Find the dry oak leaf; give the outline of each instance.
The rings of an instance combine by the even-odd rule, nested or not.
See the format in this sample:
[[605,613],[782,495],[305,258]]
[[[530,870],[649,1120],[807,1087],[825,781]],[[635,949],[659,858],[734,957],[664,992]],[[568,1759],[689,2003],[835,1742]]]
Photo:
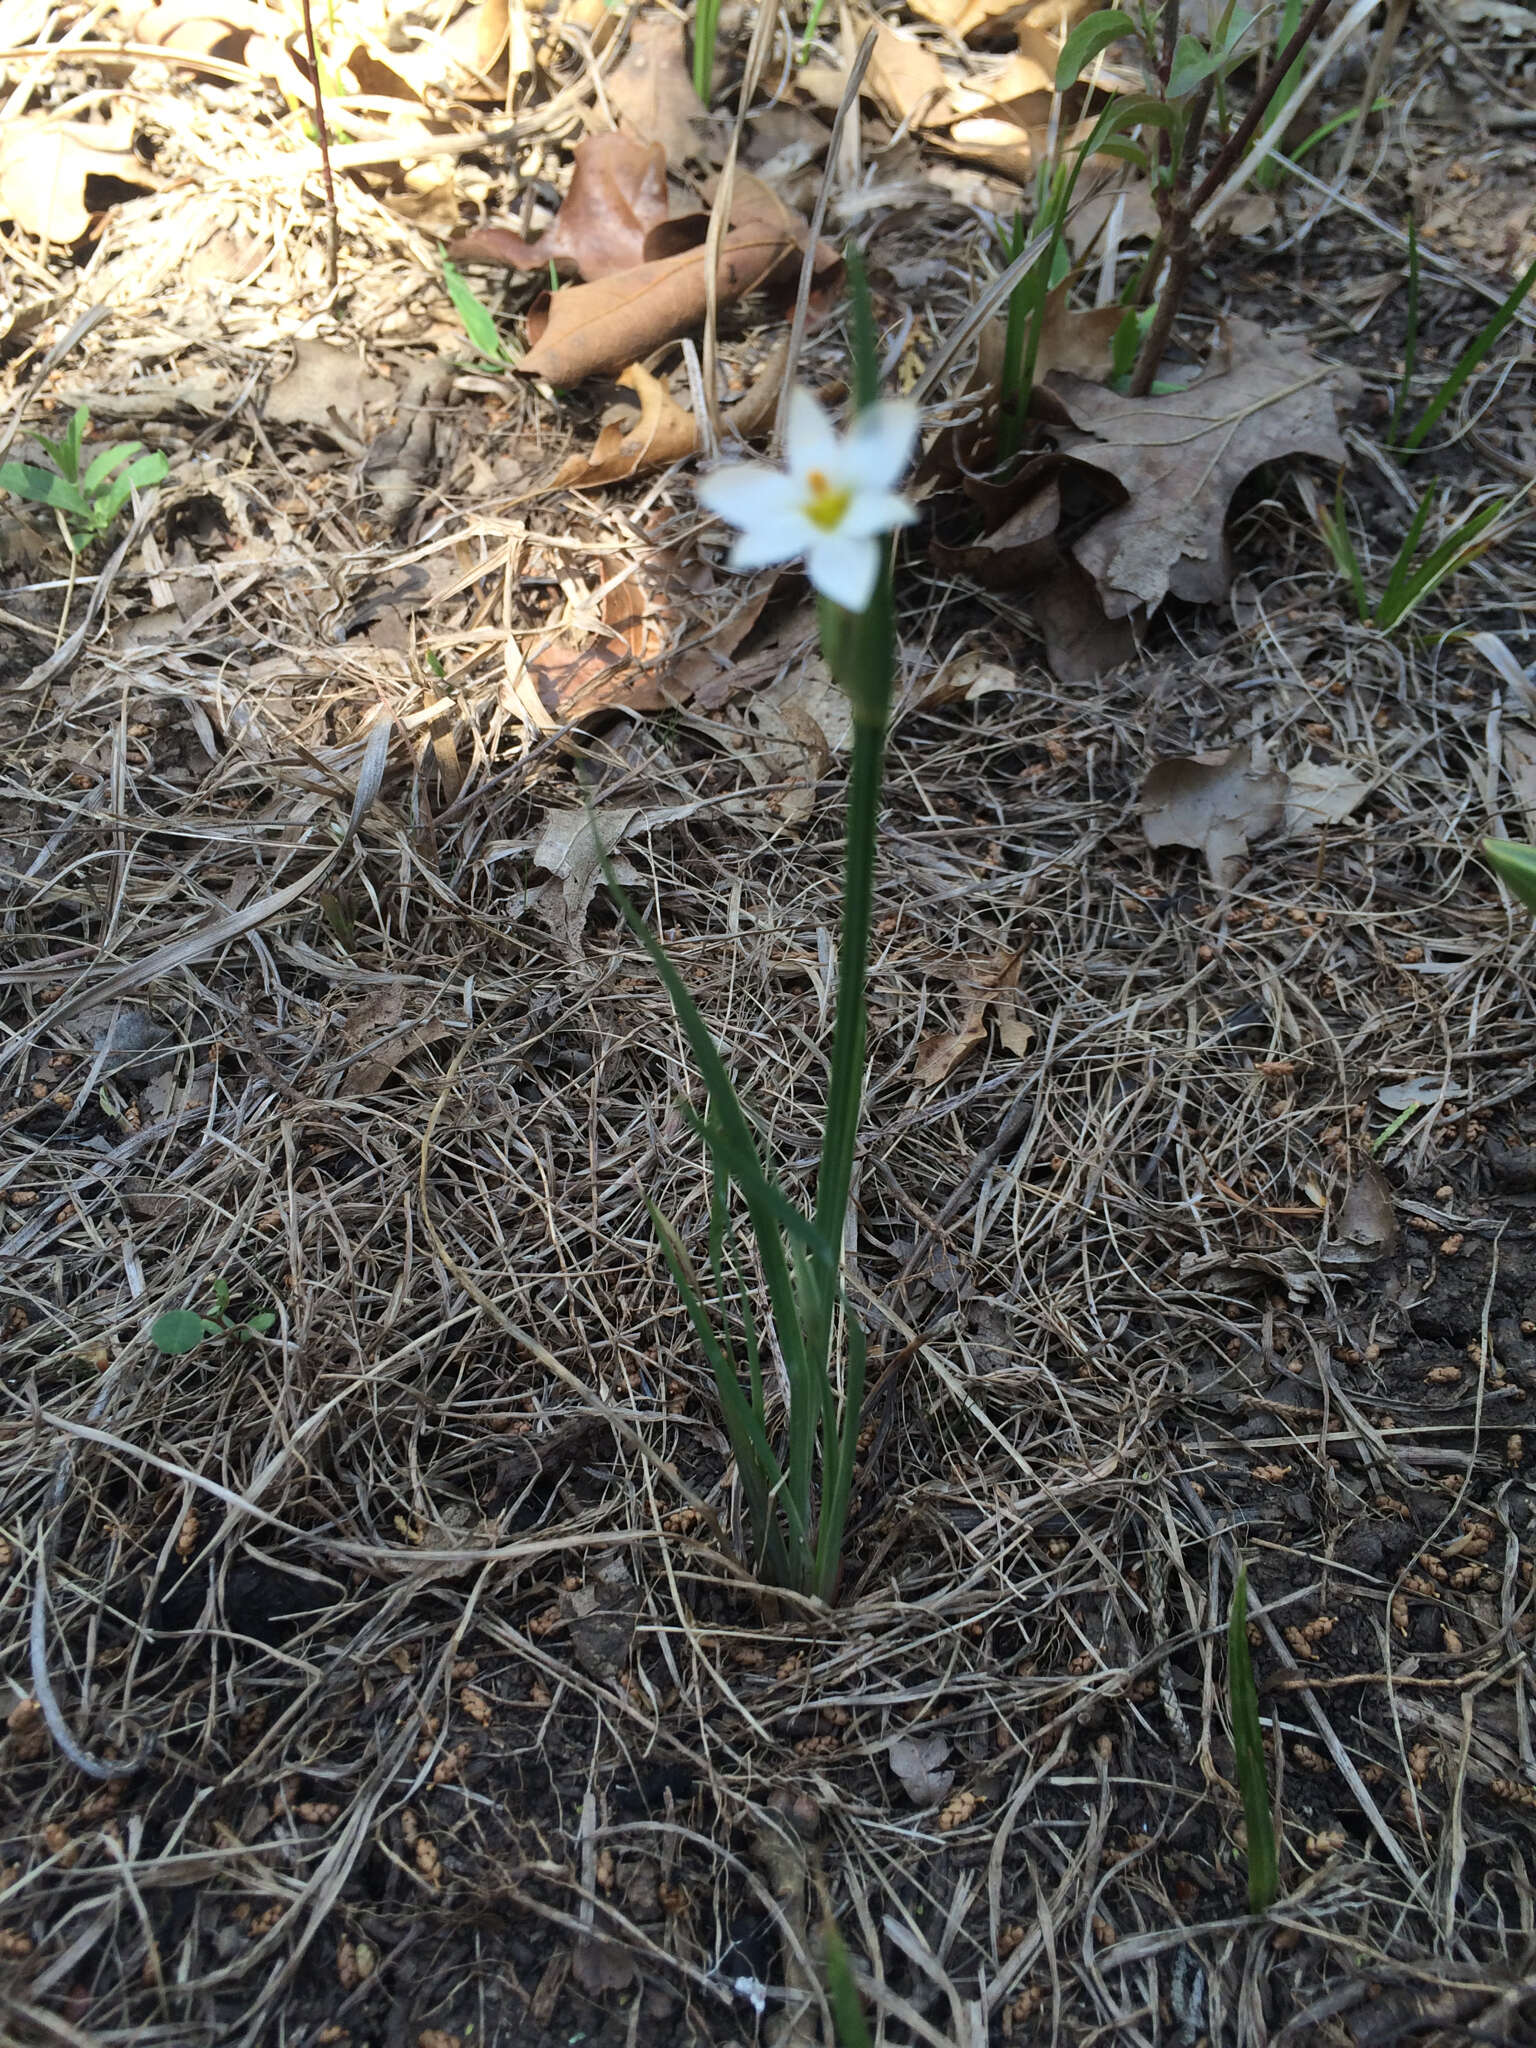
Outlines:
[[[568,386],[595,375],[612,374],[702,323],[706,307],[706,254],[702,233],[696,245],[593,282],[560,290],[534,306],[527,323],[531,346],[516,367],[520,373]],[[763,183],[738,169],[735,180],[731,223],[722,240],[717,269],[718,302],[725,306],[791,272],[806,232],[804,222]],[[686,221],[670,221],[652,232],[673,241],[690,227]],[[828,251],[827,268],[836,264],[835,252]]]
[[1115,479],[1127,501],[1104,515],[1072,549],[1098,585],[1108,617],[1124,617],[1140,604],[1154,610],[1169,593],[1191,601],[1216,602],[1227,596],[1231,573],[1224,523],[1233,492],[1259,464],[1280,457],[1307,453],[1337,464],[1346,458],[1335,414],[1336,399],[1349,393],[1349,375],[1312,359],[1299,341],[1272,339],[1255,323],[1233,317],[1224,324],[1225,356],[1185,390],[1139,399],[1120,395],[1066,372],[1053,373],[1046,385],[1079,432],[1060,435],[1060,446],[1071,458]]
[[616,132],[587,136],[576,148],[570,187],[552,225],[533,243],[497,226],[474,229],[456,239],[449,252],[453,260],[496,262],[512,268],[544,268],[550,261],[590,281],[643,263],[647,234],[668,216],[667,161],[663,147]]
[[655,14],[639,19],[632,28],[626,53],[604,82],[607,99],[620,129],[644,142],[661,145],[667,162],[676,167],[699,152],[701,137],[711,118],[695,91],[686,57],[682,20],[667,14]]
[[1143,782],[1139,802],[1146,839],[1151,847],[1177,846],[1200,849],[1219,888],[1228,889],[1236,879],[1250,842],[1273,830],[1284,818],[1287,777],[1269,766],[1258,743],[1214,753],[1158,760]]
[[25,116],[9,120],[0,131],[0,220],[9,221],[24,232],[51,243],[70,245],[84,237],[94,216],[106,209],[116,195],[109,189],[92,195],[88,182],[99,177],[149,189],[157,183],[133,151],[134,123],[131,113],[100,123],[50,121]]
[[[587,488],[620,480],[685,459],[699,451],[700,430],[692,412],[680,406],[662,383],[640,364],[634,364],[619,375],[619,386],[635,392],[640,402],[639,418],[629,425],[611,421],[603,425],[591,452],[572,456],[554,477],[551,488]],[[770,427],[788,350],[776,351],[745,396],[724,417],[742,440],[751,440]]]
[[[1040,11],[1040,0],[912,0],[911,12],[950,30],[960,38],[966,38],[984,28],[995,38],[1006,28],[1017,25],[1021,36],[1028,32],[1025,26],[1027,17]],[[1098,0],[1061,0],[1061,5],[1051,8],[1049,16],[1053,28],[1059,27],[1063,35],[1076,18],[1094,10]]]

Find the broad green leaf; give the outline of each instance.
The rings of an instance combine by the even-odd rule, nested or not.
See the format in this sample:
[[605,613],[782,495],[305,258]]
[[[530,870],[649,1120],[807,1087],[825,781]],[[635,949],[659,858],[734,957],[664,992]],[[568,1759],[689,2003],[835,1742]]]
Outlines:
[[1168,98],[1177,100],[1184,98],[1208,77],[1222,67],[1224,57],[1213,53],[1194,35],[1185,35],[1180,38],[1175,51],[1167,87]]
[[77,518],[88,515],[89,503],[77,485],[61,474],[26,463],[8,462],[0,466],[0,487],[25,500],[61,510]]
[[1483,841],[1484,855],[1495,873],[1526,908],[1536,914],[1536,847],[1528,843],[1489,838]]
[[1055,81],[1056,92],[1063,92],[1078,79],[1082,72],[1113,42],[1136,35],[1135,23],[1126,15],[1118,11],[1095,13],[1082,21],[1069,34],[1059,57]]
[[142,444],[135,442],[110,445],[98,453],[80,480],[82,488],[88,496],[95,496],[113,470],[138,451]]
[[202,1316],[189,1310],[166,1311],[154,1320],[150,1328],[150,1341],[165,1356],[179,1356],[190,1352],[210,1334],[209,1327]]

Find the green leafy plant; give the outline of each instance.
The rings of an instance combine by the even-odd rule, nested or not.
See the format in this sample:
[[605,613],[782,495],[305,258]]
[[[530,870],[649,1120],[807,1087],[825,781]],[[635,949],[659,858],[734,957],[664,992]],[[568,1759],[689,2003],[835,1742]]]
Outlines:
[[170,464],[162,453],[140,454],[141,442],[116,443],[99,450],[86,463],[84,446],[90,420],[88,406],[77,407],[62,438],[54,441],[40,435],[36,437],[50,459],[52,468],[11,460],[0,465],[0,488],[27,502],[45,505],[62,515],[69,546],[76,553],[103,537],[135,489],[148,489],[163,482]]
[[[1166,0],[1162,7],[1129,13],[1115,10],[1090,15],[1076,25],[1063,46],[1055,77],[1056,92],[1065,92],[1111,43],[1124,42],[1138,53],[1150,103],[1160,110],[1155,123],[1145,110],[1122,122],[1119,136],[1100,138],[1094,146],[1129,161],[1149,176],[1160,227],[1151,252],[1128,291],[1131,302],[1155,309],[1142,334],[1127,388],[1132,396],[1150,394],[1190,280],[1203,256],[1202,211],[1255,148],[1266,116],[1277,126],[1300,81],[1301,65],[1330,0],[1289,0],[1282,27],[1283,43],[1242,119],[1231,126],[1202,173],[1201,154],[1214,107],[1224,123],[1225,81],[1255,52],[1255,16],[1230,0],[1213,16],[1204,39],[1183,29],[1180,0]],[[1153,125],[1159,131],[1154,139],[1133,141],[1129,129]]]
[[1251,1651],[1247,1630],[1248,1596],[1246,1566],[1239,1566],[1228,1622],[1228,1692],[1236,1767],[1244,1814],[1250,1912],[1264,1912],[1273,1904],[1279,1892],[1277,1845]]
[[1405,620],[1421,602],[1451,576],[1493,544],[1492,526],[1515,500],[1503,497],[1464,516],[1416,568],[1414,562],[1436,493],[1434,484],[1425,491],[1391,567],[1381,595],[1372,600],[1346,519],[1341,478],[1332,510],[1319,506],[1316,513],[1318,527],[1337,567],[1350,583],[1360,621],[1388,633]]
[[1536,914],[1536,845],[1488,837],[1483,842],[1484,855],[1495,873],[1524,907]]
[[444,252],[440,252],[445,286],[469,343],[479,356],[499,371],[514,367],[517,359],[506,347],[490,311],[473,290],[459,268]]
[[[893,490],[910,457],[918,426],[915,406],[878,397],[878,354],[867,288],[857,250],[851,250],[855,418],[840,437],[809,393],[792,393],[784,471],[761,464],[726,465],[700,481],[699,500],[742,530],[733,558],[750,567],[803,554],[817,593],[821,643],[831,671],[851,701],[853,728],[836,1012],[815,1201],[808,1215],[771,1174],[757,1127],[739,1097],[703,1017],[663,949],[617,881],[600,837],[597,844],[610,890],[626,923],[657,968],[704,1084],[706,1108],[684,1111],[711,1164],[706,1283],[697,1272],[678,1232],[651,1206],[661,1248],[715,1381],[751,1528],[752,1560],[762,1579],[828,1600],[835,1594],[851,1493],[866,1372],[866,1339],[842,1285],[841,1254],[862,1096],[867,1029],[866,980],[880,795],[894,677],[890,531],[915,516]],[[744,1211],[769,1312],[760,1322],[737,1222]],[[782,1372],[782,1414],[772,1386],[775,1361]]]
[[215,1305],[212,1313],[206,1315],[190,1310],[173,1310],[162,1313],[150,1327],[150,1341],[163,1356],[179,1356],[187,1354],[205,1340],[244,1341],[263,1335],[273,1327],[277,1319],[275,1311],[264,1311],[245,1317],[231,1315],[231,1289],[221,1277],[211,1282]]

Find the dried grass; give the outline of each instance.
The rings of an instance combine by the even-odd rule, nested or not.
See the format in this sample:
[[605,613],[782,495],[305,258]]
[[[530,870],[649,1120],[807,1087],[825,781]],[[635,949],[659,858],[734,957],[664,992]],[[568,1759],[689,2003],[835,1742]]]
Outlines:
[[[825,1896],[860,1964],[885,2041],[1367,2042],[1520,2038],[1531,2017],[1530,1496],[1518,1421],[1535,1377],[1507,1304],[1535,1276],[1519,1196],[1490,1190],[1482,1138],[1529,1138],[1532,938],[1467,855],[1507,795],[1493,674],[1457,640],[1354,629],[1285,488],[1246,510],[1235,538],[1253,587],[1240,629],[1190,617],[1142,669],[1065,691],[1028,660],[1028,620],[941,583],[913,583],[877,908],[869,1107],[849,1271],[875,1341],[864,1455],[839,1607],[758,1598],[709,1533],[734,1515],[724,1436],[646,1217],[647,1195],[702,1239],[700,1163],[675,1104],[696,1085],[661,990],[601,899],[577,915],[532,862],[546,815],[588,798],[636,815],[620,850],[793,1175],[816,1154],[839,861],[837,768],[731,706],[620,720],[595,739],[539,733],[522,680],[541,642],[591,632],[604,586],[653,546],[688,547],[695,522],[678,478],[597,503],[529,498],[554,436],[537,393],[461,378],[399,535],[381,517],[357,448],[273,437],[256,402],[284,340],[323,332],[401,364],[442,342],[428,240],[343,180],[344,305],[317,298],[324,236],[240,96],[145,61],[131,76],[196,189],[121,210],[85,283],[114,306],[43,386],[173,455],[160,513],[98,580],[92,632],[44,682],[63,581],[43,554],[4,599],[6,1026],[0,1632],[12,1719],[0,1764],[7,2034],[20,2042],[428,2040],[432,2027],[496,2041],[818,2039],[814,1924]],[[1153,759],[1261,733],[1277,760],[1342,759],[1371,786],[1363,811],[1325,836],[1264,842],[1232,898],[1143,841],[1135,794]],[[1238,1540],[1249,1557],[1287,1844],[1285,1904],[1246,1920],[1220,1645]],[[1391,1082],[1431,1074],[1463,1091],[1383,1147],[1408,1249],[1373,1267],[1334,1227]],[[1016,953],[1025,1057],[992,1038],[936,1090],[913,1082],[918,1050]],[[206,1302],[212,1276],[280,1318],[272,1336],[159,1360],[147,1332],[162,1309]],[[1529,531],[1460,582],[1454,623],[1529,634]],[[261,271],[210,296],[189,269],[201,237],[239,220],[269,251]],[[963,650],[1017,669],[1016,693],[925,711],[925,680]],[[945,1737],[950,1790],[918,1809],[890,1770],[893,1737]],[[914,315],[929,344],[961,318],[972,289],[963,246]],[[933,213],[877,224],[891,262],[931,247]],[[26,1705],[53,1690],[73,1761]],[[36,403],[24,348],[8,391]]]

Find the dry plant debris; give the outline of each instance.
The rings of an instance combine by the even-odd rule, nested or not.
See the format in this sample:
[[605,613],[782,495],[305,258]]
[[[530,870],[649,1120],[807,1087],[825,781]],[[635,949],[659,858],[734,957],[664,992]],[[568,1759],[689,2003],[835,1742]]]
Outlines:
[[[883,12],[878,57],[827,168],[848,54],[829,9],[803,71],[780,40],[742,119],[730,288],[705,334],[703,237],[734,123],[753,17],[724,11],[714,109],[697,106],[672,12],[472,6],[317,13],[340,217],[341,289],[329,295],[309,71],[297,12],[234,0],[104,10],[0,0],[0,437],[18,458],[87,402],[99,433],[166,453],[167,483],[78,563],[35,510],[0,500],[0,1394],[0,2037],[33,2048],[60,2042],[678,2048],[819,2038],[821,1905],[836,1912],[885,2042],[1451,2042],[1529,2040],[1536,1265],[1532,939],[1470,855],[1481,830],[1536,822],[1532,529],[1515,525],[1396,637],[1358,626],[1290,483],[1298,460],[1346,472],[1368,568],[1391,559],[1412,508],[1381,443],[1403,357],[1406,204],[1425,214],[1421,402],[1531,252],[1531,39],[1495,0],[1408,15],[1348,172],[1341,128],[1217,251],[1180,336],[1191,387],[1130,405],[1105,375],[1114,300],[1152,225],[1134,179],[1088,192],[1046,354],[1056,445],[1003,485],[982,460],[975,340],[931,392],[929,529],[903,555],[901,694],[876,911],[870,1111],[847,1259],[876,1340],[840,1604],[764,1603],[720,1550],[734,1489],[711,1386],[658,1260],[648,1198],[704,1253],[709,1224],[671,1011],[596,887],[588,805],[727,1047],[789,1171],[816,1154],[847,709],[828,684],[796,577],[727,578],[688,487],[694,451],[764,427],[785,378],[795,282],[825,174],[827,244],[864,240],[895,383],[917,385],[997,269],[996,219],[1029,202],[1060,10],[949,0]],[[474,273],[514,347],[553,255],[591,375],[560,389],[468,364],[437,250],[496,230],[537,262]],[[1239,1550],[1283,1830],[1284,1908],[1247,1920],[1222,1644]],[[1459,398],[1435,474],[1468,497],[1529,480],[1534,415],[1527,322]],[[214,1280],[272,1331],[159,1354],[155,1318],[208,1305]],[[836,403],[846,363],[833,282],[809,301],[795,374]],[[1371,58],[1362,36],[1297,125],[1354,115]],[[647,328],[633,272],[671,264],[691,296]],[[577,296],[629,275],[606,333]]]

